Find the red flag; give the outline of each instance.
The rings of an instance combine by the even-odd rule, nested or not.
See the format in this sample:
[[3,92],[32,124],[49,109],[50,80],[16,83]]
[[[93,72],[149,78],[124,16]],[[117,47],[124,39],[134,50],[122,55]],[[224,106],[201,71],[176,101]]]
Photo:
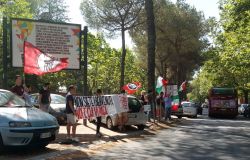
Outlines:
[[56,72],[61,70],[67,67],[68,65],[67,58],[57,58],[43,52],[28,42],[24,42],[24,72],[28,74],[35,74],[40,76],[41,75],[48,73]]
[[126,92],[127,91],[128,94],[133,94],[141,87],[141,83],[137,82],[133,82],[135,83],[129,83],[123,86],[123,88]]

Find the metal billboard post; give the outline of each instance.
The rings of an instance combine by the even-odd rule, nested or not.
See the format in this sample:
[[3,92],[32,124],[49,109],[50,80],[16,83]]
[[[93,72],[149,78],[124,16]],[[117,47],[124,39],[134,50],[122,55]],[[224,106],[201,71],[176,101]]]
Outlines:
[[3,19],[3,44],[2,42],[3,46],[3,55],[2,59],[3,69],[3,86],[1,86],[5,89],[7,89],[8,88],[7,83],[7,71],[8,59],[7,55],[8,57],[7,39],[7,17],[4,16]]

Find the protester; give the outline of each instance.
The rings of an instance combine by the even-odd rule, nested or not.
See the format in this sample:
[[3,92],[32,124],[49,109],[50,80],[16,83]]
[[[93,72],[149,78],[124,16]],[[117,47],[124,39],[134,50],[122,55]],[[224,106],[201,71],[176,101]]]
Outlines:
[[153,92],[152,90],[148,90],[148,92],[145,96],[144,99],[146,96],[147,102],[148,100],[148,105],[152,106],[151,107],[151,109],[148,113],[148,122],[152,121],[149,119],[153,118],[153,116],[155,112],[154,107]]
[[12,92],[21,98],[24,98],[24,94],[23,96],[24,92],[24,88],[22,84],[22,79],[20,75],[16,75],[15,84],[11,89]]
[[[126,130],[125,125],[128,120],[128,112],[120,112],[122,113],[118,113],[119,125],[118,127],[120,131],[125,131]],[[122,89],[121,94],[126,95],[126,93],[124,89],[123,91]]]
[[147,91],[143,90],[141,92],[140,100],[141,100],[143,105],[146,105],[147,103],[145,99],[146,94],[145,96],[146,92]]
[[[73,96],[76,92],[76,87],[74,85],[70,85],[68,88],[68,92],[66,96],[66,107],[67,123],[67,139],[78,142],[80,140],[76,137],[76,133],[77,119],[76,114],[74,106],[74,100]],[[72,128],[72,134],[70,133],[71,131],[71,126]]]
[[28,105],[32,105],[31,98],[30,94],[32,89],[30,85],[26,85],[24,88],[24,92],[23,97],[24,95],[25,103]]
[[39,100],[38,98],[39,105],[39,109],[40,109],[45,112],[49,112],[49,109],[51,101],[50,91],[49,89],[50,83],[45,83],[43,87],[39,92]]
[[[97,119],[96,123],[96,135],[97,137],[101,137],[102,135],[100,132],[101,118],[100,116],[95,118]],[[96,95],[98,99],[100,95],[101,96],[102,96],[102,92],[101,89],[97,89]]]
[[164,105],[164,98],[163,100],[164,93],[163,92],[159,92],[161,93],[157,96],[156,101],[156,105],[157,103],[156,108],[156,115],[160,121],[161,118],[161,112],[162,108]]
[[171,114],[172,100],[171,95],[166,93],[164,98],[165,104],[165,121],[170,122],[171,120]]

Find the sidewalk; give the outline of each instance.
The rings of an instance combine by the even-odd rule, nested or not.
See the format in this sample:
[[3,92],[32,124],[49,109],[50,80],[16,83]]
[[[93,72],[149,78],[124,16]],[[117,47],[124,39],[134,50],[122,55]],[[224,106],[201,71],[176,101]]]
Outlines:
[[52,143],[47,146],[50,151],[48,153],[30,158],[30,160],[40,159],[49,160],[61,160],[76,159],[80,159],[84,158],[88,159],[89,155],[91,155],[91,150],[98,150],[103,149],[103,145],[108,145],[113,146],[117,142],[122,142],[129,138],[143,138],[146,136],[151,136],[156,134],[159,130],[168,128],[177,124],[180,120],[174,118],[173,123],[169,124],[165,122],[157,123],[150,122],[146,124],[147,126],[144,131],[137,130],[137,127],[127,127],[127,131],[125,132],[112,131],[102,126],[101,127],[100,132],[104,135],[100,138],[96,137],[96,128],[95,124],[89,123],[85,127],[81,120],[76,130],[76,135],[79,139],[79,143],[65,144],[66,136],[66,126],[60,126],[60,130],[56,140]]

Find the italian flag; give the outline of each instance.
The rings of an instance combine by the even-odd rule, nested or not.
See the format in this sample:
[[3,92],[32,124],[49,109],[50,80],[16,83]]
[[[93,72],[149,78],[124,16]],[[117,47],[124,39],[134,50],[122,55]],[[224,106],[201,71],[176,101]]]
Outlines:
[[156,91],[159,95],[160,92],[165,92],[165,90],[164,86],[166,86],[168,82],[169,81],[165,80],[160,76],[158,76],[156,84]]

